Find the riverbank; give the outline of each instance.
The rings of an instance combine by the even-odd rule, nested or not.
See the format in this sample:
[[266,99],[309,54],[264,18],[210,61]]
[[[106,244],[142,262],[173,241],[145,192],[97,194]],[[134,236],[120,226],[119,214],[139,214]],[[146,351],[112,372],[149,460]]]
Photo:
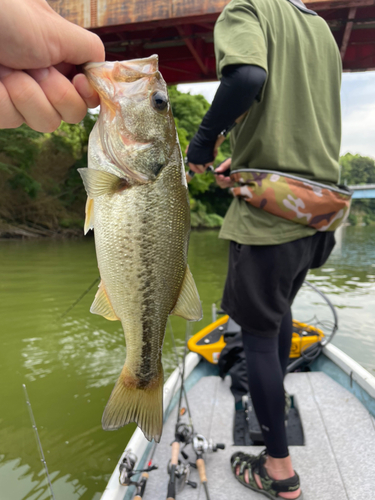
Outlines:
[[[84,237],[83,228],[83,219],[82,222],[82,227],[59,227],[54,229],[50,229],[37,224],[12,224],[0,220],[0,241],[13,239],[30,240],[47,238],[54,239],[75,239]],[[205,214],[191,213],[191,224],[192,230],[202,231],[215,229],[219,229],[222,224],[223,218],[216,214]],[[93,235],[91,231],[86,236]]]

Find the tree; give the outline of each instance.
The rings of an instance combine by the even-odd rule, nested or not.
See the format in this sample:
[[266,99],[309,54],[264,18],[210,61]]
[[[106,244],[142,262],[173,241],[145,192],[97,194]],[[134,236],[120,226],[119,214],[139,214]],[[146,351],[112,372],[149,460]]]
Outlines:
[[375,163],[374,159],[357,154],[353,155],[348,153],[340,158],[341,172],[341,182],[348,185],[369,184],[375,184]]

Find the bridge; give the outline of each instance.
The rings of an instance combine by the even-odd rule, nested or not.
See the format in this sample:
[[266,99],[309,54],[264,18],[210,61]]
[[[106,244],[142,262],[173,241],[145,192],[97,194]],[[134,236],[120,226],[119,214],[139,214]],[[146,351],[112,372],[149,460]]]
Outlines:
[[353,192],[352,199],[371,199],[375,198],[375,184],[367,184],[363,185],[349,186],[347,187]]
[[[216,80],[215,62],[213,43],[213,28],[217,18],[229,0],[47,0],[51,7],[65,18],[98,34],[104,42],[107,60],[122,60],[145,57],[155,53],[159,54],[160,68],[168,84]],[[306,2],[307,7],[314,10],[327,21],[340,50],[344,71],[362,71],[375,69],[375,0],[313,0]]]

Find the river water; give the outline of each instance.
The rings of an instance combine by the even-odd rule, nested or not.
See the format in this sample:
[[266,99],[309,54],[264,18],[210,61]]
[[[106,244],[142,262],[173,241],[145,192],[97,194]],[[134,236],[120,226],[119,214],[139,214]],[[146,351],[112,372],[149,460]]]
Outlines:
[[[103,432],[100,422],[102,412],[123,364],[125,353],[123,334],[120,324],[89,313],[96,286],[68,314],[62,315],[98,276],[93,239],[87,238],[77,241],[0,241],[0,319],[1,341],[0,359],[1,373],[0,396],[0,498],[6,500],[42,500],[50,498],[21,384],[26,384],[53,484],[56,500],[98,500],[115,465],[135,428],[133,424],[115,432]],[[309,273],[309,280],[320,287],[338,309],[339,329],[333,342],[375,375],[375,227],[347,227],[338,236],[338,245],[324,268]],[[216,231],[192,232],[189,254],[189,262],[203,302],[204,319],[193,327],[194,333],[211,321],[211,303],[219,302],[226,274],[227,242],[218,240]],[[331,313],[320,297],[304,287],[297,298],[293,310],[295,318],[305,320],[317,318],[328,326]],[[185,322],[173,316],[172,324],[179,352],[183,350]],[[167,334],[164,349],[164,366],[169,374],[175,365],[169,334]]]

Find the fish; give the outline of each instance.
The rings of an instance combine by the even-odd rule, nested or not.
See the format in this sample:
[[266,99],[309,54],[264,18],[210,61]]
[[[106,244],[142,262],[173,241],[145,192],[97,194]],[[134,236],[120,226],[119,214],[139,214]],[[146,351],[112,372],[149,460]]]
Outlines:
[[100,96],[100,114],[88,140],[88,168],[78,169],[88,196],[84,232],[94,229],[96,254],[101,281],[90,311],[112,321],[121,321],[125,336],[126,350],[125,362],[102,416],[103,430],[114,430],[135,421],[148,440],[160,441],[163,422],[163,386],[162,347],[169,314],[180,316],[189,321],[199,321],[202,317],[202,309],[197,288],[187,262],[190,227],[189,199],[183,160],[165,82],[158,68],[158,56],[154,55],[147,58],[122,61],[85,64],[84,71],[90,83]]

